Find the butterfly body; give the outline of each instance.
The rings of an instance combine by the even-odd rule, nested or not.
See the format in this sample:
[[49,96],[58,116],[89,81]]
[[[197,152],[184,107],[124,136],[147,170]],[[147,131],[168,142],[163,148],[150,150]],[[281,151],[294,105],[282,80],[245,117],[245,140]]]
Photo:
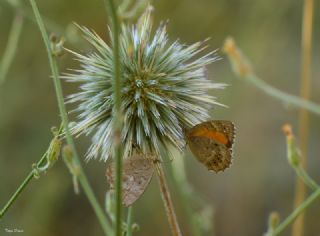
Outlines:
[[222,120],[213,120],[198,124],[186,132],[187,143],[191,151],[199,161],[205,165],[208,169],[217,172],[222,171],[231,165],[232,157],[232,148],[234,141],[235,132],[235,128],[234,124],[230,121]]

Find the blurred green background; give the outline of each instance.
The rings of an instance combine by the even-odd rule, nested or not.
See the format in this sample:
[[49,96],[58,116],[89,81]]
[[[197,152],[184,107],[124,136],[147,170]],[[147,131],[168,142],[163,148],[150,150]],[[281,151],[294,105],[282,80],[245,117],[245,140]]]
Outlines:
[[[289,121],[297,133],[298,121],[298,112],[267,96],[233,75],[227,60],[220,49],[219,54],[223,59],[209,66],[209,78],[230,85],[226,90],[216,92],[219,102],[227,104],[229,108],[217,108],[211,112],[214,119],[230,119],[237,125],[237,132],[233,165],[223,173],[215,174],[209,172],[188,153],[185,157],[188,178],[198,194],[209,204],[213,206],[214,214],[212,221],[213,232],[207,235],[227,236],[240,235],[260,235],[267,230],[267,219],[270,212],[276,209],[283,218],[292,211],[295,175],[286,160],[286,147],[285,138],[281,131],[281,126]],[[226,37],[232,35],[251,60],[257,74],[267,82],[285,91],[299,95],[300,77],[300,48],[302,8],[303,1],[278,0],[197,0],[154,1],[155,26],[163,20],[169,19],[168,32],[172,41],[178,38],[183,42],[191,44],[209,37],[210,50],[221,48]],[[5,83],[0,88],[0,206],[2,207],[31,169],[31,164],[39,160],[51,139],[50,127],[59,125],[59,115],[45,49],[38,29],[32,21],[26,19],[17,53]],[[73,235],[102,235],[98,221],[83,192],[78,196],[73,193],[70,175],[63,162],[59,161],[49,172],[38,180],[33,180],[8,212],[0,224],[0,235],[6,235],[4,228],[24,229],[24,235],[38,236]],[[92,28],[108,42],[107,17],[101,0],[86,1],[82,0],[37,1],[42,14],[65,30],[73,22]],[[160,196],[156,178],[154,178],[151,186],[134,207],[134,220],[142,227],[136,235],[148,236],[153,235],[171,235]],[[320,183],[319,137],[320,129],[319,118],[311,115],[308,172]],[[105,175],[105,162],[91,161],[83,165],[101,204],[103,204],[107,185]],[[312,100],[320,103],[320,93],[319,66],[320,14],[316,14],[314,20],[314,30]],[[0,0],[0,56],[2,56],[15,12],[5,0]],[[320,201],[317,201],[306,213],[306,236],[319,235]],[[191,235],[182,204],[169,175],[169,182],[177,213],[184,235]],[[67,47],[84,52],[92,49],[88,45],[80,40],[66,43]],[[60,60],[61,71],[78,66],[67,53]],[[90,143],[90,137],[82,137],[76,140],[79,151],[83,157]],[[64,94],[70,94],[76,90],[76,86],[64,83]],[[318,3],[314,12],[319,13],[320,7]],[[28,1],[20,1],[29,9]],[[282,235],[290,235],[289,229]]]

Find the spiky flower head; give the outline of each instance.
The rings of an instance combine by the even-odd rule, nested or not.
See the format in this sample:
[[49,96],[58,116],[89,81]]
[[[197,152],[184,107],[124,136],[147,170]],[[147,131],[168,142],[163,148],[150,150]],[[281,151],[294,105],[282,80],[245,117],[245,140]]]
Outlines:
[[[166,31],[166,25],[163,24],[152,34],[152,22],[150,11],[146,11],[136,25],[122,25],[120,39],[121,78],[123,83],[122,92],[122,105],[124,120],[122,131],[122,139],[124,147],[124,157],[129,157],[134,149],[138,149],[146,154],[159,155],[161,148],[167,148],[172,145],[181,151],[185,145],[184,136],[184,129],[188,128],[209,118],[208,112],[213,106],[218,104],[213,96],[208,93],[211,89],[223,89],[223,84],[215,83],[207,78],[205,66],[217,60],[214,51],[198,57],[205,47],[201,41],[188,46],[176,41],[170,45]],[[104,42],[96,33],[85,28],[80,27],[86,39],[97,51],[84,55],[71,51],[81,65],[82,68],[62,77],[69,81],[81,83],[79,92],[69,96],[69,102],[79,104],[75,110],[78,114],[78,120],[72,130],[74,134],[87,134],[94,133],[91,146],[87,154],[87,158],[99,158],[106,160],[112,155],[113,147],[113,140],[112,127],[115,117],[113,111],[114,107],[113,76],[112,69],[114,60],[111,47]]]

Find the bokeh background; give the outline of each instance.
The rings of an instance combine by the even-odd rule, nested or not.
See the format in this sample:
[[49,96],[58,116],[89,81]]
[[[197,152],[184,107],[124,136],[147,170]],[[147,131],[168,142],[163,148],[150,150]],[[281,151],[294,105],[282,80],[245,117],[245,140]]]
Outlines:
[[[292,212],[295,176],[286,159],[286,147],[285,138],[281,131],[281,126],[287,122],[291,123],[297,133],[298,121],[298,112],[267,96],[257,89],[234,76],[225,55],[219,50],[222,59],[208,67],[209,77],[215,81],[229,84],[226,90],[216,92],[219,102],[227,104],[229,108],[217,108],[211,112],[214,119],[226,119],[234,121],[237,127],[237,132],[233,165],[223,173],[216,174],[208,172],[187,150],[184,159],[186,164],[188,179],[195,191],[208,205],[212,206],[214,215],[210,222],[213,229],[208,235],[226,236],[243,235],[260,235],[267,230],[267,219],[270,212],[276,210],[283,218]],[[169,18],[168,32],[172,40],[178,38],[183,42],[191,44],[209,37],[210,50],[221,48],[226,37],[232,35],[251,60],[257,74],[267,82],[285,91],[299,95],[300,77],[302,1],[294,0],[233,0],[229,1],[221,0],[159,0],[154,2],[155,25]],[[45,50],[38,28],[31,20],[26,19],[15,59],[6,81],[0,88],[0,206],[2,207],[31,169],[31,164],[39,160],[51,139],[50,127],[59,125],[58,109]],[[98,222],[83,192],[79,195],[74,194],[70,175],[63,162],[59,161],[49,172],[38,180],[33,180],[0,222],[0,235],[5,235],[5,228],[24,229],[24,235],[38,236],[75,235],[103,235]],[[92,28],[107,41],[110,40],[107,34],[107,17],[102,0],[86,1],[82,0],[38,1],[40,12],[58,26],[54,30],[72,35],[72,22]],[[154,178],[149,188],[136,205],[134,212],[134,219],[140,226],[140,231],[135,235],[171,235],[160,196],[156,178]],[[311,115],[308,172],[320,183],[319,160],[320,123],[318,117]],[[316,4],[314,26],[312,100],[320,103],[319,57],[320,23],[320,5]],[[105,175],[106,164],[98,161],[91,161],[83,165],[101,204],[103,204],[107,185]],[[5,0],[0,0],[0,57],[3,53],[15,11]],[[306,217],[306,236],[319,235],[320,201],[316,201],[308,210]],[[169,182],[179,221],[185,235],[192,235],[185,215],[185,210],[178,196],[176,188],[169,174]],[[83,52],[91,50],[90,46],[77,37],[70,37],[74,39],[66,43],[67,47]],[[61,71],[78,66],[67,53],[60,60]],[[79,151],[83,157],[90,142],[90,137],[82,137],[76,140]],[[77,87],[64,83],[64,93],[69,94],[75,91]],[[21,1],[28,13],[30,8],[27,1]],[[282,235],[291,235],[289,229]],[[165,165],[170,170],[170,162]]]

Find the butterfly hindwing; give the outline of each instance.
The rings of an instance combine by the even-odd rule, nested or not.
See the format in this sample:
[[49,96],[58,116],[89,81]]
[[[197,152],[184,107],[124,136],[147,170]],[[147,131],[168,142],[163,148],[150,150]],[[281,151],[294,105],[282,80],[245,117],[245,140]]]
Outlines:
[[217,120],[212,121],[204,122],[197,125],[188,130],[186,134],[188,144],[192,152],[200,162],[204,164],[208,169],[217,172],[225,169],[230,166],[232,157],[232,148],[234,141],[235,131],[235,127],[231,121]]
[[[138,200],[145,191],[151,180],[153,175],[154,170],[153,163],[151,159],[145,158],[139,156],[137,157],[131,157],[126,159],[123,165],[123,180],[122,184],[123,194],[122,203],[127,207],[133,204],[137,200]],[[113,166],[108,166],[106,174],[111,187],[114,188],[115,178],[115,172]]]

